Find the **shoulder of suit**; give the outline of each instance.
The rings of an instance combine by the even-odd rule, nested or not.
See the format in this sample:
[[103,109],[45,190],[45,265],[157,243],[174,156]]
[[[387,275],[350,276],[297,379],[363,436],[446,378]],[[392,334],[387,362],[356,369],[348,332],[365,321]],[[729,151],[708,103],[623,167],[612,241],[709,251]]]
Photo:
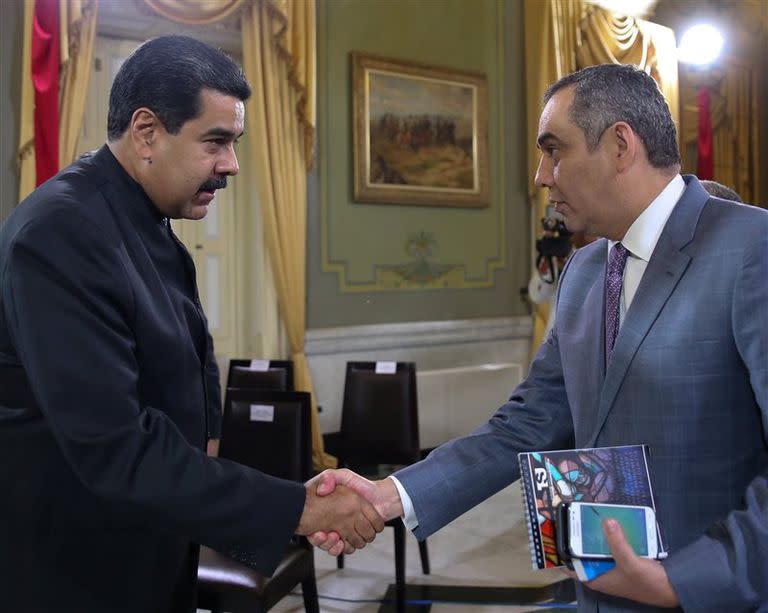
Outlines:
[[580,278],[584,275],[591,277],[592,275],[599,274],[605,265],[607,249],[606,244],[606,239],[600,238],[588,244],[573,251],[562,271],[559,278],[559,286],[562,286],[572,278]]
[[570,259],[576,261],[583,261],[590,260],[594,258],[605,259],[607,252],[607,239],[603,238],[599,238],[575,250],[574,251]]
[[711,222],[749,232],[755,231],[768,233],[768,210],[753,205],[726,200],[714,197],[710,197],[705,204],[703,218]]
[[26,225],[30,223],[43,224],[48,222],[61,223],[60,219],[70,216],[76,219],[88,218],[103,229],[110,225],[109,220],[112,214],[106,198],[100,188],[106,181],[103,174],[89,159],[85,158],[75,162],[39,187],[23,201],[19,205],[14,212],[13,216],[18,218],[19,225]]

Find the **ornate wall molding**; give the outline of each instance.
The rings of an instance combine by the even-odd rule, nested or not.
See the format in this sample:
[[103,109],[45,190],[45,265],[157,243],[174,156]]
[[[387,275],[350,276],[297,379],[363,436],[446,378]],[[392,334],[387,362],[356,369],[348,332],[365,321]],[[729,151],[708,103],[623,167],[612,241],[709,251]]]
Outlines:
[[307,330],[305,352],[308,357],[360,351],[401,350],[418,347],[433,347],[456,344],[529,340],[531,332],[531,318],[527,316],[464,320],[415,322],[338,327]]

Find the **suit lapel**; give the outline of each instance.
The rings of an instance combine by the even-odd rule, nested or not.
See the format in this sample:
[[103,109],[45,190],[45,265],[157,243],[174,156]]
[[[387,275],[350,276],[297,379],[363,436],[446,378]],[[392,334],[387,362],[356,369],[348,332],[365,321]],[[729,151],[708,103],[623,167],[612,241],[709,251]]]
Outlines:
[[587,446],[594,446],[597,438],[614,403],[634,356],[687,268],[691,257],[681,250],[692,240],[701,211],[709,196],[694,177],[685,177],[688,186],[669,218],[655,248],[618,335],[611,359],[605,372],[605,379],[598,407],[596,426]]
[[[598,248],[600,253],[599,259],[589,265],[594,271],[589,274],[594,280],[583,295],[579,295],[580,307],[574,310],[578,313],[578,319],[568,323],[581,332],[572,340],[578,347],[578,354],[582,358],[576,363],[569,363],[568,371],[577,381],[569,390],[569,395],[578,406],[589,406],[591,410],[576,412],[573,416],[576,441],[582,441],[596,429],[595,399],[600,397],[605,375],[604,338],[604,295],[605,285],[604,281],[607,247],[602,239]],[[596,362],[583,356],[592,356],[596,357]],[[601,334],[595,335],[594,330],[599,330]],[[593,368],[595,363],[599,365],[598,369]],[[578,446],[587,446],[578,442]]]

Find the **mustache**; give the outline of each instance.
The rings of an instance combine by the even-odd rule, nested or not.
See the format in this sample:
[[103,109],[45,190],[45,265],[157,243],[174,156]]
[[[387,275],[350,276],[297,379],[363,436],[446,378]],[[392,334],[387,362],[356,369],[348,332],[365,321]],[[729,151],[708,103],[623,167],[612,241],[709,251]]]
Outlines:
[[201,185],[198,191],[213,191],[219,189],[223,189],[227,187],[227,175],[219,175],[216,177],[208,180]]

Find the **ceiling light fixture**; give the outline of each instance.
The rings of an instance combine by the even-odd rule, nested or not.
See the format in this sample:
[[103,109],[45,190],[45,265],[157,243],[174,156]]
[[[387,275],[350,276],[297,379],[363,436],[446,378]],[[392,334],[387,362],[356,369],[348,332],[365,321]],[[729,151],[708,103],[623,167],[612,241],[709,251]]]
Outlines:
[[723,37],[717,29],[710,25],[706,24],[698,24],[688,29],[683,35],[678,50],[678,58],[680,62],[701,65],[711,64],[719,55],[722,49],[724,42]]

